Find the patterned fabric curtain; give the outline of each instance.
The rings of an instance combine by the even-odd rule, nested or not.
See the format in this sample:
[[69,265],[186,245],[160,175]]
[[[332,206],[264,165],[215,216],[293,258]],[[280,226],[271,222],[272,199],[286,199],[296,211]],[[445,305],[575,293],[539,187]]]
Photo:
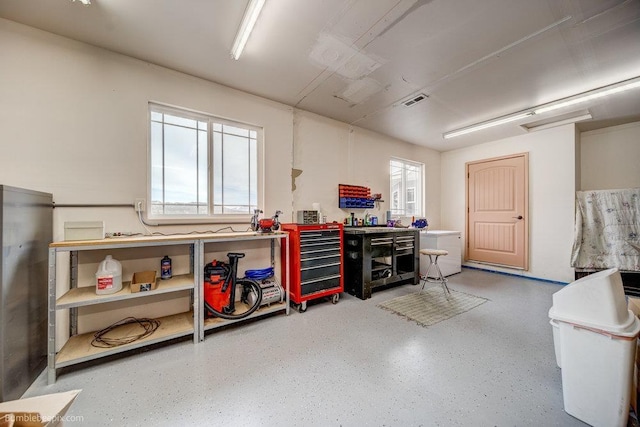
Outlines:
[[592,269],[597,270],[617,267],[620,271],[640,271],[640,187],[629,189],[582,191],[576,192],[576,215],[574,239],[571,260],[572,267],[582,269]]

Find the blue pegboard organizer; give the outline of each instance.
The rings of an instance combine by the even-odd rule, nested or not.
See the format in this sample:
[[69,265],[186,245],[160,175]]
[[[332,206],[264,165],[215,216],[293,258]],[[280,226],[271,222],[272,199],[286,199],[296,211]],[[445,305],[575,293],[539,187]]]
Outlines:
[[343,209],[348,209],[352,208],[361,209],[366,209],[373,208],[375,204],[375,200],[371,198],[347,197],[339,197],[339,207]]

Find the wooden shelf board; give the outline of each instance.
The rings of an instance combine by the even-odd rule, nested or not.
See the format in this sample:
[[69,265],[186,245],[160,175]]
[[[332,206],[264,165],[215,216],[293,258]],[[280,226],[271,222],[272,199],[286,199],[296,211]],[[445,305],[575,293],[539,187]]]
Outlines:
[[238,239],[283,238],[288,234],[282,231],[277,231],[270,233],[262,233],[250,231],[246,232],[209,233],[187,234],[180,234],[165,236],[128,236],[95,240],[73,241],[64,241],[54,242],[49,245],[50,248],[55,248],[59,250],[98,249],[104,249],[112,247],[131,247],[142,246],[191,244],[200,240],[215,241],[230,241]]
[[[95,332],[72,336],[57,354],[56,357],[55,367],[59,368],[95,359],[145,346],[183,336],[193,334],[194,330],[193,312],[186,312],[178,314],[158,318],[160,325],[158,329],[151,335],[133,343],[111,348],[98,348],[91,345]],[[133,325],[129,325],[118,330],[118,335],[122,334],[123,336],[129,333],[139,333],[140,327]]]
[[130,282],[123,282],[123,288],[119,291],[113,294],[107,294],[97,295],[95,292],[95,286],[81,287],[71,289],[56,300],[56,309],[61,309],[91,305],[142,297],[181,291],[195,288],[194,276],[192,274],[175,276],[167,280],[162,280],[158,279],[158,286],[155,290],[143,292],[132,293],[129,286]]
[[[209,330],[250,319],[286,309],[286,301],[278,303],[273,303],[268,306],[263,306],[246,318],[235,320],[230,320],[218,318],[204,318],[204,330]],[[235,304],[239,312],[242,310],[246,310],[246,305],[240,302]]]

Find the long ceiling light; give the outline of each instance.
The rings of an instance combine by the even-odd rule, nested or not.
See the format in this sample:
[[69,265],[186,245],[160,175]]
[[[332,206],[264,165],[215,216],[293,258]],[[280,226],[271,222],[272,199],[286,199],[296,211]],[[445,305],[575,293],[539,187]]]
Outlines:
[[535,114],[540,114],[568,106],[621,92],[635,88],[640,87],[640,77],[628,80],[583,93],[575,96],[562,99],[542,106],[536,107],[534,110]]
[[256,22],[266,0],[250,0],[245,12],[231,51],[231,57],[236,60],[238,60],[246,44]]
[[535,113],[528,111],[530,112],[526,112],[492,120],[480,123],[476,125],[471,126],[457,130],[445,133],[443,135],[444,138],[447,139],[455,137],[477,131],[499,125],[507,123],[521,119],[532,115]]
[[447,139],[514,121],[530,116],[541,114],[558,109],[591,100],[607,96],[640,87],[640,76],[592,90],[583,93],[544,104],[510,115],[486,121],[464,128],[444,133],[442,138]]

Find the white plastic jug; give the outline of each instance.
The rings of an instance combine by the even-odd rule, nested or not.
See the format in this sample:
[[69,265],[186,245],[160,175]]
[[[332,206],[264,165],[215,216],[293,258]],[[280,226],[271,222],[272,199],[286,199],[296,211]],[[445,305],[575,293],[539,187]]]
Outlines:
[[96,294],[111,294],[120,291],[122,288],[122,269],[121,264],[118,260],[113,259],[111,255],[107,255],[105,259],[100,264],[96,276]]

